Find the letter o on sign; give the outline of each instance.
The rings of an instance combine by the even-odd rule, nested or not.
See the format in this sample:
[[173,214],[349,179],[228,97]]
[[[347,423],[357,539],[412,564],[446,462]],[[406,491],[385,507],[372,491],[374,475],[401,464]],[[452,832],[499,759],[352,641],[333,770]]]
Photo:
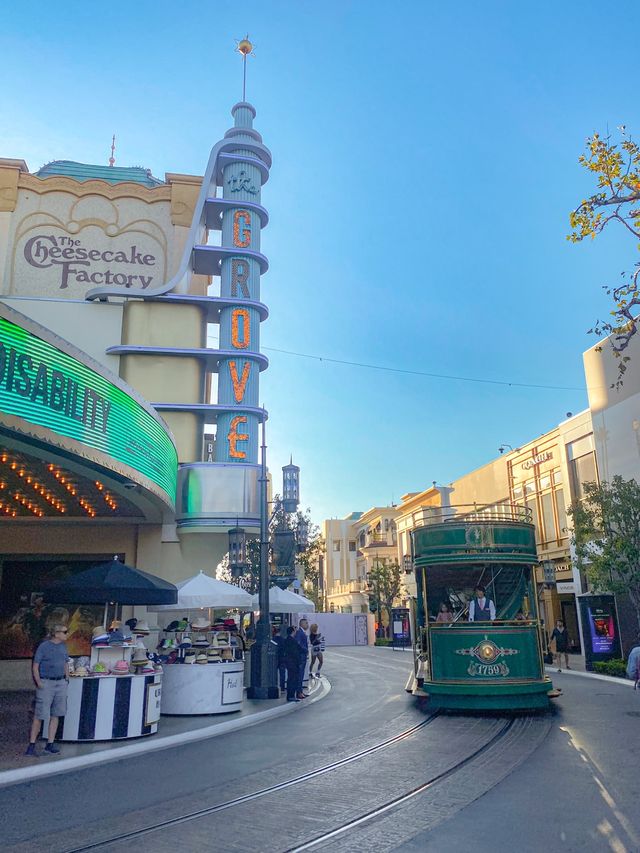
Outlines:
[[243,308],[235,308],[232,313],[231,324],[231,338],[232,346],[237,349],[244,349],[249,346],[250,338],[250,319],[249,312]]

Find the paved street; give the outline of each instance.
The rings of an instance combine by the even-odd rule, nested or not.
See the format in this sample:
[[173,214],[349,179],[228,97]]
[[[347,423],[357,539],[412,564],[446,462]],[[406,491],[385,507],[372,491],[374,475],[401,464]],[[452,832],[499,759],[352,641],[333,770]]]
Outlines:
[[[640,819],[637,815],[640,695],[623,686],[566,675],[556,677],[564,693],[555,713],[540,717],[499,717],[431,716],[403,691],[410,654],[370,648],[340,648],[327,651],[325,667],[334,687],[327,698],[292,715],[223,737],[0,791],[5,846],[14,851],[72,850],[204,810],[205,814],[109,844],[98,849],[149,851],[211,849],[212,843],[228,850],[284,851],[300,848],[314,838],[313,848],[332,850],[468,850],[473,837],[475,849],[491,851],[532,850],[639,851]],[[348,825],[399,796],[420,789],[411,799],[354,826]],[[404,733],[402,737],[372,752],[366,751]],[[271,790],[295,778],[295,784]],[[340,766],[321,770],[342,759]]]

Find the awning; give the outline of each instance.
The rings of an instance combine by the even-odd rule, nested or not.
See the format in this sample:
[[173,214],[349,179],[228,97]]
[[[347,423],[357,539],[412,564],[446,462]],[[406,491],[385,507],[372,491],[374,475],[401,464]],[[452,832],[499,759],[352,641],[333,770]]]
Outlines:
[[[312,601],[296,593],[274,586],[269,589],[269,609],[270,613],[292,613],[315,612],[315,606]],[[259,594],[253,597],[253,609],[258,611],[260,607],[259,600]]]
[[149,608],[153,611],[180,610],[189,610],[201,608],[216,608],[220,609],[241,608],[248,610],[252,609],[252,598],[250,594],[238,586],[215,579],[200,571],[199,574],[177,584],[177,603]]
[[102,604],[112,602],[125,605],[173,604],[177,599],[177,588],[169,582],[113,559],[96,565],[86,570],[54,583],[44,591],[45,600],[49,603]]

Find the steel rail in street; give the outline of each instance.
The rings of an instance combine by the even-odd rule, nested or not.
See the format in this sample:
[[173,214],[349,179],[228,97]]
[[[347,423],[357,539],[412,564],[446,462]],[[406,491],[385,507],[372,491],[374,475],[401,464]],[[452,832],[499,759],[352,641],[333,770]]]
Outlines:
[[128,841],[216,813],[260,798],[308,781],[354,762],[405,740],[428,725],[440,716],[440,712],[435,712],[419,723],[392,737],[329,764],[290,779],[245,795],[177,817],[168,819],[143,828],[120,834],[86,845],[66,849],[64,853],[81,853],[100,849],[119,842]]
[[407,792],[392,799],[383,805],[347,822],[336,828],[320,835],[303,844],[287,849],[284,853],[301,853],[337,838],[347,832],[373,819],[378,817],[410,800],[460,771],[480,754],[492,747],[505,736],[514,724],[515,719],[511,717],[495,735],[472,753],[449,768]]

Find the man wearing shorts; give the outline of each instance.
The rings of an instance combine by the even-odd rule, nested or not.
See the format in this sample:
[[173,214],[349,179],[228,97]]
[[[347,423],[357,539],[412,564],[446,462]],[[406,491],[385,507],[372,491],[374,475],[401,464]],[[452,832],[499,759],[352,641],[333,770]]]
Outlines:
[[67,627],[61,624],[54,624],[50,636],[39,645],[34,656],[32,668],[33,677],[37,687],[34,718],[31,729],[30,741],[25,754],[36,757],[35,745],[43,721],[49,716],[47,743],[43,752],[57,754],[61,751],[54,743],[60,717],[66,714],[68,678],[68,655],[65,642],[68,631]]

